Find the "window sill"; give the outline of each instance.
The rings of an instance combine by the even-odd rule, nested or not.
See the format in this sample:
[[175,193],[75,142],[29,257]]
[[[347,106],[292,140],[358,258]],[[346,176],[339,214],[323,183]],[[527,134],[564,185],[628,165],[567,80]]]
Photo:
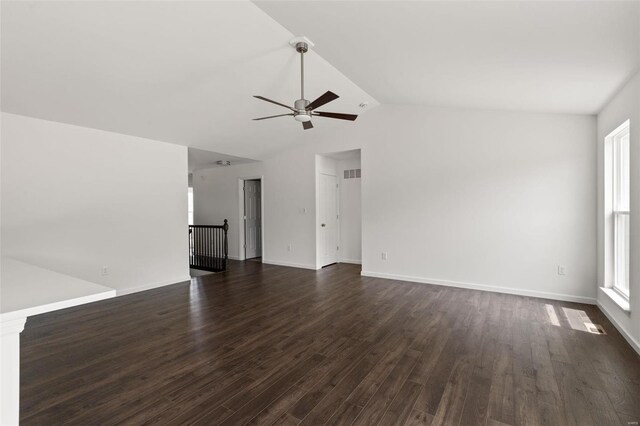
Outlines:
[[629,301],[611,288],[601,287],[600,290],[612,300],[617,306],[628,314],[630,312],[630,308]]

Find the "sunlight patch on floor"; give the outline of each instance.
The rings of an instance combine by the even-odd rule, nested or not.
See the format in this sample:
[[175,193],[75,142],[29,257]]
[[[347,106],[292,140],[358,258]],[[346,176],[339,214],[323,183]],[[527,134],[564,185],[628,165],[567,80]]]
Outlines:
[[560,327],[560,323],[554,308],[553,306],[549,304],[545,304],[545,307],[550,321],[552,325]]
[[568,308],[562,308],[563,311],[568,322],[572,329],[580,331],[588,332],[594,334],[606,334],[602,326],[599,324],[594,324],[585,311]]

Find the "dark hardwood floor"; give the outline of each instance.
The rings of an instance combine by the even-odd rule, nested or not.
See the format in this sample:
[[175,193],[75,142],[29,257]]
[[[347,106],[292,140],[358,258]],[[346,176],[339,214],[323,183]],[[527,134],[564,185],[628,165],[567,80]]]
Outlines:
[[[231,262],[229,272],[204,276],[188,282],[30,318],[22,335],[21,420],[23,424],[265,424],[434,424],[485,425],[520,424],[625,425],[640,419],[640,359],[599,310],[592,306],[501,294],[361,277],[355,265],[336,265],[317,272],[248,262]],[[606,335],[587,333],[584,322],[602,324]]]

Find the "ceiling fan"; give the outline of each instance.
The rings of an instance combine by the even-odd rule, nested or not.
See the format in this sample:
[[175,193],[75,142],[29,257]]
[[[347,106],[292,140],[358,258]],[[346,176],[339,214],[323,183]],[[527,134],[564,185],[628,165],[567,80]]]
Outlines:
[[313,124],[311,122],[311,118],[316,116],[330,118],[353,121],[357,118],[357,115],[350,114],[316,111],[316,109],[340,97],[333,92],[328,91],[313,101],[306,100],[304,97],[304,54],[308,51],[310,42],[304,37],[292,39],[291,43],[300,54],[301,74],[301,98],[295,101],[293,107],[272,100],[261,96],[254,96],[255,98],[278,105],[291,110],[290,113],[276,115],[252,119],[255,120],[262,120],[286,116],[293,116],[295,120],[302,123],[303,129],[307,130],[313,128]]

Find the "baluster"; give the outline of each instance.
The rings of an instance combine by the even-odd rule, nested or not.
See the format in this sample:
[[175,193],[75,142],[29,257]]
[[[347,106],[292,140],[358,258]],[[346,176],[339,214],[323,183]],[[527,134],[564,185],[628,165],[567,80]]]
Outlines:
[[190,267],[199,267],[203,269],[222,271],[226,270],[228,255],[228,220],[224,219],[224,225],[189,225],[188,243],[189,257],[189,263]]

